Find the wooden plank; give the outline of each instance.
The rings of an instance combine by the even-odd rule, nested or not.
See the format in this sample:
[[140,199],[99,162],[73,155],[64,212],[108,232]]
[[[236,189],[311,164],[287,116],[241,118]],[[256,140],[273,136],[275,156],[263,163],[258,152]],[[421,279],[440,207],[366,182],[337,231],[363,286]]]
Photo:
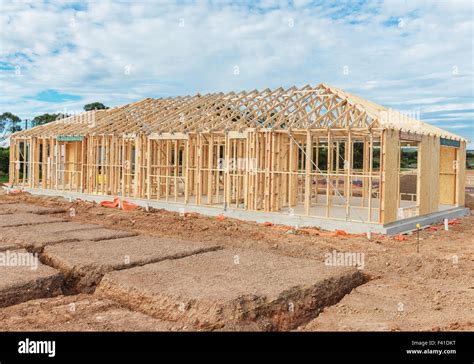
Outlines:
[[439,137],[435,143],[435,137],[429,136],[423,136],[422,140],[418,145],[418,167],[417,190],[417,203],[419,215],[423,215],[438,211],[439,197],[439,168],[440,164],[439,159],[440,152],[439,145]]
[[330,207],[332,199],[331,194],[332,194],[331,187],[332,182],[331,178],[331,174],[333,167],[333,143],[331,137],[331,131],[328,127],[327,132],[328,149],[327,156],[327,160],[326,183],[326,217],[330,217]]
[[460,207],[465,206],[465,194],[466,172],[466,142],[462,141],[460,144],[460,148],[457,149],[457,155],[456,153],[457,162],[456,164],[457,168],[456,173],[457,171],[456,180],[456,205]]
[[151,176],[152,172],[151,168],[152,162],[151,148],[152,144],[152,140],[148,138],[146,140],[147,150],[146,154],[147,172],[146,194],[148,200],[151,200],[151,195],[152,191],[151,182],[152,178]]
[[[345,194],[346,200],[346,219],[350,219],[351,215],[350,214],[352,187],[352,178],[351,180],[353,152],[352,135],[350,129],[348,131],[348,138],[346,146],[346,157],[344,162],[345,166],[345,170],[346,178],[345,182],[346,188]],[[336,162],[339,163],[339,161]]]
[[162,134],[155,133],[151,133],[148,137],[149,139],[156,140],[188,140],[189,138],[189,134],[185,133],[160,133]]
[[372,189],[373,179],[372,181],[373,173],[373,134],[371,133],[369,137],[369,143],[368,147],[369,155],[369,169],[368,190],[368,221],[372,223]]
[[399,177],[397,164],[399,160],[399,138],[398,131],[388,129],[383,131],[383,139],[381,160],[383,160],[381,167],[382,178],[381,182],[382,188],[382,192],[381,199],[382,207],[380,215],[382,223],[386,224],[397,220],[398,189]]
[[311,184],[312,158],[312,138],[311,133],[308,129],[306,136],[306,149],[305,176],[305,214],[309,216],[311,205],[311,197],[312,191]]

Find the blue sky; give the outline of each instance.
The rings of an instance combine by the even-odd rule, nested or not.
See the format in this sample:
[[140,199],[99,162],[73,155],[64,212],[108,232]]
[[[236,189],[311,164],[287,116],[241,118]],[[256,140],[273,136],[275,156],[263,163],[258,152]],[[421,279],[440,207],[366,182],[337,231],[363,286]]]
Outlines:
[[85,103],[97,101],[113,106],[149,97],[160,97],[220,91],[234,91],[319,84],[323,82],[341,88],[388,107],[420,116],[423,120],[469,138],[473,149],[474,134],[473,5],[471,0],[437,1],[305,1],[193,1],[94,1],[88,2],[54,1],[0,1],[0,113],[9,111],[23,118],[30,118],[45,112],[79,112]]

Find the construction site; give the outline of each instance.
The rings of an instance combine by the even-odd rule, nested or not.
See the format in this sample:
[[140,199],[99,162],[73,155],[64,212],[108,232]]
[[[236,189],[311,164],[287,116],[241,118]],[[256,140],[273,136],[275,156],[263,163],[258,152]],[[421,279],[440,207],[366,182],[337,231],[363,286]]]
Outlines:
[[[10,187],[32,192],[98,201],[117,196],[141,206],[163,208],[173,211],[185,210],[213,216],[221,214],[250,221],[280,223],[359,233],[368,231],[393,234],[414,229],[417,224],[428,225],[441,220],[465,215],[466,139],[418,120],[324,84],[313,87],[222,93],[160,99],[148,99],[112,109],[86,112],[14,134],[10,138]],[[401,166],[405,149],[415,151],[416,158],[413,165]]]
[[9,181],[0,191],[0,330],[6,331],[474,331],[474,289],[473,172],[466,172],[466,139],[322,83],[316,87],[282,89],[145,100],[107,110],[92,111],[12,134]]

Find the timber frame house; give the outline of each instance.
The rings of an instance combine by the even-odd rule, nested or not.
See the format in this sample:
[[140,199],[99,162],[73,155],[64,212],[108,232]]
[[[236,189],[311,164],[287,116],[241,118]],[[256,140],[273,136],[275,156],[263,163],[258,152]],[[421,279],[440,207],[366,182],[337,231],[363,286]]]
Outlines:
[[[410,217],[423,215],[464,206],[466,139],[327,85],[321,84],[316,87],[309,86],[260,91],[220,93],[159,99],[147,99],[111,109],[86,112],[12,134],[10,141],[10,187],[62,192],[67,191],[91,195],[107,195],[140,200],[229,209],[267,212],[378,224],[385,224]],[[417,149],[417,166],[411,173],[416,176],[416,189],[407,194],[400,189],[403,172],[400,167],[401,149],[405,144]]]

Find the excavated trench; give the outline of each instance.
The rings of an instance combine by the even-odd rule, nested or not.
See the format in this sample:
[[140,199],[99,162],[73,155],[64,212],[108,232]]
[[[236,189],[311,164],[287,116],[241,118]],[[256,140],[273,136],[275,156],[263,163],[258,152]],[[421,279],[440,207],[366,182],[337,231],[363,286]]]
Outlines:
[[[199,254],[176,260],[169,260],[121,271],[115,271],[105,274],[95,293],[101,297],[113,300],[132,310],[138,311],[159,319],[178,322],[203,330],[228,330],[243,329],[265,331],[281,331],[291,330],[315,318],[324,308],[335,304],[355,288],[368,281],[368,277],[358,269],[339,269],[329,270],[310,260],[284,257],[256,251],[224,250]],[[242,259],[239,267],[232,267],[231,258],[237,255]]]
[[[258,287],[254,291],[237,289],[238,294],[230,297],[222,291],[221,281],[213,279],[204,280],[203,284],[208,286],[209,295],[200,297],[195,294],[200,285],[194,287],[187,285],[178,289],[183,291],[178,295],[168,290],[169,286],[165,282],[163,290],[155,290],[146,284],[154,278],[140,280],[143,285],[127,284],[134,281],[132,276],[129,282],[127,276],[131,271],[165,264],[164,271],[171,265],[182,260],[221,251],[222,247],[213,247],[206,250],[202,249],[188,255],[182,253],[171,256],[151,259],[147,261],[135,261],[119,267],[86,265],[80,266],[63,265],[57,260],[44,252],[39,254],[39,258],[44,267],[51,270],[48,275],[14,286],[0,293],[0,306],[4,307],[35,299],[62,295],[72,296],[88,293],[102,299],[108,299],[131,311],[140,312],[156,319],[168,321],[201,330],[220,330],[285,331],[292,330],[313,320],[327,307],[337,304],[346,295],[369,280],[368,276],[355,269],[330,275],[312,284],[294,285],[286,289],[267,292]],[[125,276],[125,282],[116,279],[115,275]],[[236,288],[229,284],[225,291],[232,290]],[[239,286],[243,282],[237,280],[235,285]]]

